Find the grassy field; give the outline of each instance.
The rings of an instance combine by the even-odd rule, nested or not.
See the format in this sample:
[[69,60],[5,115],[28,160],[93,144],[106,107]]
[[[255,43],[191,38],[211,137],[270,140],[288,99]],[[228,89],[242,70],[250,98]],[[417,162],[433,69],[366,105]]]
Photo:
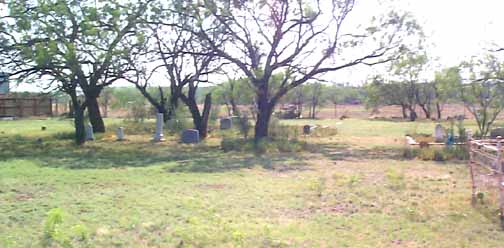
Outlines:
[[[338,127],[338,135],[327,137],[303,137],[307,142],[318,145],[313,152],[291,153],[277,153],[259,156],[236,152],[221,152],[219,132],[214,132],[206,142],[196,145],[180,145],[176,136],[168,136],[165,143],[151,143],[149,132],[134,135],[126,129],[129,141],[115,142],[113,129],[96,140],[78,148],[68,139],[73,128],[69,120],[29,120],[0,122],[0,247],[63,247],[47,238],[49,212],[57,207],[62,213],[62,222],[57,228],[55,237],[74,247],[502,247],[504,236],[498,221],[496,205],[488,204],[473,208],[470,204],[470,181],[465,161],[440,163],[401,159],[402,137],[408,132],[432,133],[435,123],[427,122],[412,123],[349,119],[312,121],[299,120],[283,122],[289,125],[303,125],[308,122]],[[106,120],[109,126],[118,126],[121,120]]]

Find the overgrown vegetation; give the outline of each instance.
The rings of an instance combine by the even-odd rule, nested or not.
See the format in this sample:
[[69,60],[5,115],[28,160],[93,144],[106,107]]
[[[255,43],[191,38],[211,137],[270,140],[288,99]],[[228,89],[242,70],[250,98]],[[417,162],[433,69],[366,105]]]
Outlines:
[[[299,140],[319,146],[317,150],[294,152],[267,152],[258,157],[248,152],[222,151],[220,137],[229,131],[230,137],[241,138],[238,130],[215,131],[203,144],[192,146],[179,144],[177,136],[166,135],[166,143],[150,143],[152,132],[127,133],[134,127],[125,126],[128,141],[116,142],[112,129],[83,146],[75,146],[61,133],[72,132],[71,122],[57,120],[0,122],[0,247],[39,247],[43,242],[55,248],[69,243],[74,247],[154,246],[165,247],[187,246],[272,247],[323,246],[329,244],[344,246],[387,247],[398,242],[406,246],[460,247],[464,246],[499,247],[504,238],[495,214],[496,205],[492,205],[492,195],[486,195],[482,207],[472,208],[470,204],[470,179],[465,163],[452,160],[442,164],[419,160],[405,160],[399,156],[403,134],[415,124],[348,119],[338,126],[338,134],[334,136],[300,135]],[[434,128],[434,123],[421,122],[415,125],[418,133],[426,133]],[[292,120],[279,123],[301,128],[307,120]],[[334,120],[311,121],[319,126],[334,125]],[[107,120],[107,126],[125,125],[121,120]],[[476,129],[476,123],[469,123],[465,128]],[[142,126],[155,125],[149,119]],[[47,126],[46,132],[40,129],[41,125]]]

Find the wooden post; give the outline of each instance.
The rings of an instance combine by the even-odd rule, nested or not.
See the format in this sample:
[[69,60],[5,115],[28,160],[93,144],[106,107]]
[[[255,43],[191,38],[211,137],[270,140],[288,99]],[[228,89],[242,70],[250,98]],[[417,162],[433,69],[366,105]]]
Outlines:
[[497,157],[496,162],[497,164],[496,168],[498,169],[498,176],[497,174],[498,179],[499,199],[499,205],[500,215],[501,225],[504,229],[504,173],[503,175],[504,170],[502,162],[503,162],[502,153],[502,144],[501,139],[499,136],[497,143]]
[[49,97],[49,116],[52,117],[53,117],[53,101],[52,97]]
[[19,117],[23,117],[23,103],[22,101],[18,101],[18,98],[14,98],[15,104],[18,110],[19,116]]
[[474,176],[474,156],[472,143],[472,139],[468,137],[467,143],[467,147],[469,154],[469,160],[468,164],[470,172],[471,180],[472,193],[471,198],[471,204],[474,205],[477,203],[476,193],[477,187],[476,189],[476,184]]
[[38,109],[39,105],[38,99],[36,97],[32,97],[34,98],[31,98],[32,102],[32,108],[33,108],[32,110],[33,116],[38,116],[38,111],[39,113]]

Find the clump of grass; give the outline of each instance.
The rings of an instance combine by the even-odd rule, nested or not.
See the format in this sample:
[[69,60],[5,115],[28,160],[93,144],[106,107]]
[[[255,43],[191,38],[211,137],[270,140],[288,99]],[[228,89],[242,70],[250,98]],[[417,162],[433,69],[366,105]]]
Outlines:
[[348,182],[347,182],[349,187],[352,187],[356,185],[360,182],[361,179],[359,175],[353,175],[348,178]]
[[322,177],[321,177],[316,180],[311,181],[309,185],[310,189],[314,191],[318,197],[322,197],[323,195],[323,193],[326,187],[326,178]]
[[388,168],[385,174],[387,179],[389,183],[389,187],[394,190],[398,190],[403,189],[406,187],[405,176],[404,172],[401,170],[394,169],[392,168]]
[[84,242],[87,242],[88,238],[88,231],[86,227],[82,225],[76,225],[67,230],[63,226],[63,220],[64,213],[61,208],[55,208],[49,211],[44,225],[44,230],[41,245],[44,247],[54,247],[55,244],[60,247],[69,248],[74,247],[72,240]]

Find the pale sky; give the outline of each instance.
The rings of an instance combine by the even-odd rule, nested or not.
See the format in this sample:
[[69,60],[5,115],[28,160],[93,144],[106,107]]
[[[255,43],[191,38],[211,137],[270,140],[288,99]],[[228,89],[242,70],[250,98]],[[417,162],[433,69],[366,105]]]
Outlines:
[[[354,17],[367,19],[387,10],[392,4],[395,9],[409,11],[418,20],[427,36],[427,43],[431,44],[427,52],[431,58],[440,58],[434,65],[443,67],[456,65],[463,60],[467,60],[472,56],[482,54],[494,43],[501,44],[504,48],[504,13],[504,0],[385,0],[386,4],[378,0],[358,0],[353,13]],[[337,82],[350,82],[354,85],[361,85],[371,73],[381,73],[382,67],[370,68],[362,66],[354,69],[338,72],[328,76]],[[18,91],[34,90],[33,86],[21,85],[12,90]]]
[[[430,46],[427,51],[430,58],[438,58],[438,62],[433,62],[432,69],[438,67],[455,66],[464,60],[468,60],[471,56],[480,55],[491,47],[492,42],[500,44],[504,47],[504,17],[502,13],[504,6],[504,0],[481,0],[477,1],[471,0],[393,0],[388,2],[396,9],[410,11],[422,27],[427,36],[427,42]],[[354,85],[360,85],[366,80],[368,73],[381,73],[383,68],[379,67],[362,67],[351,70],[334,73],[335,81],[349,81]],[[386,4],[380,4],[378,0],[358,0],[357,5],[354,10],[359,17],[370,16],[377,13],[378,8],[382,12],[387,9]]]

